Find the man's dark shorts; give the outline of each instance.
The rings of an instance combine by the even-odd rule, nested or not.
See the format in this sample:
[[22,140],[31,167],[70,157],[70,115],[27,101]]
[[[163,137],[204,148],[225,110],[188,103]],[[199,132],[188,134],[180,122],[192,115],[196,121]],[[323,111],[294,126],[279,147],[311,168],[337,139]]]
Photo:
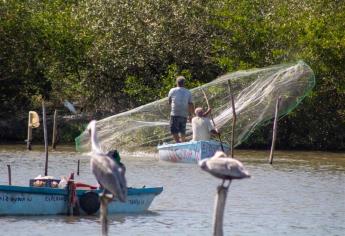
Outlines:
[[171,116],[170,119],[170,129],[172,134],[176,134],[181,133],[183,136],[186,132],[186,127],[187,119],[186,117],[176,116]]

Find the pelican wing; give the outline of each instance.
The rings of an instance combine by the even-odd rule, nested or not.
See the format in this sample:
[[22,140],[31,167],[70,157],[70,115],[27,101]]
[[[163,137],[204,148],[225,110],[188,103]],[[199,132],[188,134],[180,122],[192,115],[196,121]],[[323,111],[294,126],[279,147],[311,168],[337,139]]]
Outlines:
[[101,155],[93,154],[91,158],[91,168],[93,173],[100,184],[107,190],[119,198],[120,201],[126,201],[127,191],[127,186],[123,168],[116,164],[112,159],[105,155]]
[[118,174],[116,175],[119,181],[120,189],[121,194],[122,192],[122,196],[119,196],[119,199],[124,202],[126,201],[127,193],[127,182],[125,176],[126,169],[124,165],[121,166],[114,162],[115,164],[112,168],[113,173],[115,172]]

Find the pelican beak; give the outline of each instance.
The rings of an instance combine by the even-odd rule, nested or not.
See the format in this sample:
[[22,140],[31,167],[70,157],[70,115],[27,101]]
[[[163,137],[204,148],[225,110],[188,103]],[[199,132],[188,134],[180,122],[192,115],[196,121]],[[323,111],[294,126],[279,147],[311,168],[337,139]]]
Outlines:
[[251,176],[247,170],[246,169],[243,173],[243,177],[246,178],[251,178]]

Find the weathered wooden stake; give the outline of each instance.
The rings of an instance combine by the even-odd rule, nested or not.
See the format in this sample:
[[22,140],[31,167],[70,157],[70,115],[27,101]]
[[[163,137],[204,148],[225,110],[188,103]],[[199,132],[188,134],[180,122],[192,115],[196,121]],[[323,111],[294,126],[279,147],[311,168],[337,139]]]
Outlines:
[[54,150],[56,149],[56,145],[57,131],[56,132],[57,126],[57,115],[58,111],[55,109],[54,113],[53,126],[52,144],[52,149]]
[[213,221],[213,236],[223,236],[223,222],[225,206],[227,195],[228,189],[229,188],[222,185],[219,185],[217,188],[217,193],[215,201],[215,205]]
[[234,158],[234,141],[235,127],[237,118],[236,113],[235,107],[234,100],[232,92],[231,84],[230,80],[228,80],[228,84],[229,92],[231,98],[231,102],[233,117],[232,127],[231,144],[231,158]]
[[73,190],[73,180],[69,179],[67,184],[68,194],[68,204],[67,215],[69,216],[73,215],[73,193],[74,195]]
[[31,118],[31,113],[29,112],[28,118],[28,122],[27,137],[27,150],[32,150],[31,143],[32,137],[32,133]]
[[45,176],[49,175],[48,174],[48,139],[47,130],[46,117],[46,113],[44,101],[42,101],[43,124],[44,134],[45,150]]
[[102,226],[102,236],[107,236],[108,234],[108,216],[107,218],[108,212],[108,203],[110,200],[104,195],[100,197],[100,219]]
[[8,181],[9,185],[12,185],[11,178],[11,166],[9,165],[7,165],[8,171]]
[[77,168],[77,174],[79,177],[80,164],[80,159],[78,159]]
[[[208,107],[209,110],[210,108],[210,107],[208,99],[206,94],[202,88],[201,87],[201,91],[202,91]],[[221,146],[222,151],[224,152],[224,149],[220,133],[218,131],[218,136]],[[212,111],[210,114],[210,117],[214,127],[216,128],[216,126],[213,118]]]
[[269,158],[269,164],[271,164],[273,163],[274,151],[275,147],[276,135],[278,127],[278,115],[279,109],[281,98],[281,96],[279,96],[276,102],[275,113],[273,128],[273,135],[272,139],[271,150]]

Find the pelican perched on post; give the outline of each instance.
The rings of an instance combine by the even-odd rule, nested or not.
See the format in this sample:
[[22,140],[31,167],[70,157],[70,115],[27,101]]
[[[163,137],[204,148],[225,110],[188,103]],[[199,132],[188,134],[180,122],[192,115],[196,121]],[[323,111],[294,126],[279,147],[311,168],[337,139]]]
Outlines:
[[[249,173],[245,169],[242,163],[235,159],[228,157],[223,151],[217,151],[213,157],[202,160],[198,163],[202,170],[208,172],[215,177],[222,179],[222,184],[217,187],[217,193],[216,197],[214,214],[213,231],[214,231],[213,235],[218,236],[223,236],[223,220],[225,205],[227,194],[228,189],[233,179],[241,179],[250,177]],[[223,186],[226,180],[230,181],[227,186]]]
[[214,155],[213,157],[204,159],[200,161],[199,160],[199,165],[201,168],[203,170],[210,173],[212,175],[223,180],[227,180],[231,181],[232,179],[236,179],[249,178],[250,176],[247,170],[246,170],[241,162],[235,159],[227,157],[225,153],[221,151],[217,151]]
[[107,204],[115,197],[121,201],[125,203],[127,195],[127,185],[125,177],[125,168],[123,165],[119,165],[115,160],[111,158],[111,153],[104,153],[101,149],[98,143],[97,137],[96,126],[96,122],[97,121],[93,120],[88,124],[87,129],[91,136],[91,151],[89,154],[91,157],[90,162],[91,166],[91,170],[95,177],[98,182],[104,190],[100,195],[101,207],[101,213],[102,231],[103,235],[107,235],[108,230],[107,227]]

